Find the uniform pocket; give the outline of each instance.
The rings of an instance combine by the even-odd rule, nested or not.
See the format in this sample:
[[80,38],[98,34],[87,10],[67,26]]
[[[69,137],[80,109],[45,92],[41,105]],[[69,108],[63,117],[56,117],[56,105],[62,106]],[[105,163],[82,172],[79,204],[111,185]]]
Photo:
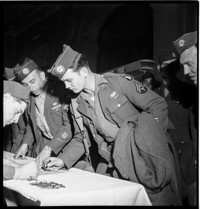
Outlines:
[[120,95],[116,98],[114,98],[110,99],[110,103],[107,107],[108,111],[112,114],[114,114],[118,117],[123,121],[132,116],[138,113],[138,111],[134,106],[127,98],[127,97],[123,95]]
[[62,117],[61,106],[60,106],[56,108],[52,108],[51,111],[51,116],[52,120],[56,122],[56,123],[60,122],[61,124],[62,120]]
[[128,101],[126,97],[122,95],[120,96],[119,96],[116,98],[110,99],[111,104],[107,107],[110,113],[113,113],[118,110]]

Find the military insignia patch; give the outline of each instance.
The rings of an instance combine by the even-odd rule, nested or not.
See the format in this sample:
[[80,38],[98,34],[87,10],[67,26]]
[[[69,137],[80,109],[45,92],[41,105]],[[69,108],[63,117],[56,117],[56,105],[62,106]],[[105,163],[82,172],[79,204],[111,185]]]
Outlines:
[[179,46],[182,47],[185,45],[185,40],[181,39],[179,42]]
[[24,68],[22,71],[22,72],[24,75],[28,75],[30,72],[31,71],[27,68]]
[[64,105],[63,109],[66,110],[64,109],[68,110],[68,106],[70,105]]
[[176,57],[176,55],[173,51],[172,56],[175,57]]
[[124,74],[121,76],[130,81],[133,79],[130,75]]
[[147,92],[147,88],[140,84],[136,83],[135,82],[136,87],[136,91],[140,94],[143,94]]
[[64,74],[65,71],[65,67],[62,65],[58,65],[56,68],[56,72],[59,74]]
[[64,141],[62,139],[58,138],[57,139],[57,140],[62,141]]
[[58,109],[61,105],[62,104],[58,104],[57,106],[52,107],[52,110],[57,109],[58,111]]
[[69,136],[68,135],[65,131],[62,135],[62,138],[65,139]]
[[116,99],[118,96],[118,95],[115,91],[111,93],[110,97],[112,100],[112,98]]

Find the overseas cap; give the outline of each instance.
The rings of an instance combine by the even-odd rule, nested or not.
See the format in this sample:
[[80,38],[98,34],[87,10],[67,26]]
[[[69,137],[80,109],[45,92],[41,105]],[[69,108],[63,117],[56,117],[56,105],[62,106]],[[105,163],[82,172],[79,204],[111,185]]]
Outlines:
[[38,65],[32,60],[28,58],[25,58],[24,63],[20,66],[21,65],[17,65],[14,69],[13,67],[14,74],[16,74],[19,81],[21,81],[25,78],[33,71],[36,69],[38,69]]
[[5,67],[4,74],[5,72],[5,76],[7,80],[12,80],[16,78],[16,76],[15,76],[12,68],[9,68]]
[[29,98],[30,88],[28,87],[26,87],[17,82],[13,81],[4,81],[3,85],[4,89],[4,95],[5,93],[9,93],[14,97],[16,97],[21,99],[28,100]]
[[18,64],[13,68],[9,68],[5,67],[4,73],[7,80],[11,80],[16,81],[17,75],[21,68],[22,67]]
[[184,51],[197,43],[197,31],[193,32],[187,33],[183,35],[175,41],[173,43],[178,53],[181,55]]
[[177,58],[177,57],[176,53],[170,50],[168,50],[160,54],[159,59],[159,64],[161,65],[163,62],[172,60],[176,60]]
[[64,44],[63,46],[63,50],[62,54],[60,54],[56,61],[53,65],[51,69],[48,70],[49,74],[50,73],[59,79],[61,79],[65,73],[68,69],[70,67],[71,67],[74,60],[79,53],[73,50],[71,47]]

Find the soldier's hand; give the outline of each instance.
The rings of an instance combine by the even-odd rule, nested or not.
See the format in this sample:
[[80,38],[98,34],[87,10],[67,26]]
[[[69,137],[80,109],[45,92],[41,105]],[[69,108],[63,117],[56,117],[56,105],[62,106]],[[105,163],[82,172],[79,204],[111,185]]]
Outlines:
[[53,157],[49,157],[51,158],[46,158],[48,159],[44,160],[43,164],[45,169],[48,170],[52,171],[56,171],[64,167],[64,162],[59,158]]
[[28,151],[28,145],[24,143],[23,143],[18,150],[15,155],[14,158],[17,158],[22,157],[22,159],[25,159],[25,156]]
[[26,179],[31,178],[29,177],[36,178],[38,175],[38,166],[36,162],[29,162],[29,163],[22,165],[18,166],[20,167],[15,167],[15,173],[13,179]]
[[50,157],[51,153],[51,150],[49,146],[48,149],[46,145],[37,157],[36,160],[36,162],[40,165],[38,166],[42,167],[43,163],[44,160]]

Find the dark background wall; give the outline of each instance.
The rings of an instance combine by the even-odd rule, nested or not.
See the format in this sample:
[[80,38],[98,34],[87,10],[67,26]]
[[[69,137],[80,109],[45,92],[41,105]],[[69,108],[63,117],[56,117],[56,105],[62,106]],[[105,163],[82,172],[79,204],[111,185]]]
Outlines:
[[103,3],[89,3],[63,2],[59,3],[51,2],[45,3],[35,2],[21,3],[4,2],[4,67],[14,67],[17,63],[21,64],[25,57],[31,58],[43,68],[50,68],[62,51],[63,44],[69,45],[74,49],[86,55],[93,72],[103,72],[116,67],[136,61],[140,59],[152,59],[157,62],[160,53],[173,47],[172,42],[185,33],[197,30],[198,20],[198,2],[164,3],[149,2]]

